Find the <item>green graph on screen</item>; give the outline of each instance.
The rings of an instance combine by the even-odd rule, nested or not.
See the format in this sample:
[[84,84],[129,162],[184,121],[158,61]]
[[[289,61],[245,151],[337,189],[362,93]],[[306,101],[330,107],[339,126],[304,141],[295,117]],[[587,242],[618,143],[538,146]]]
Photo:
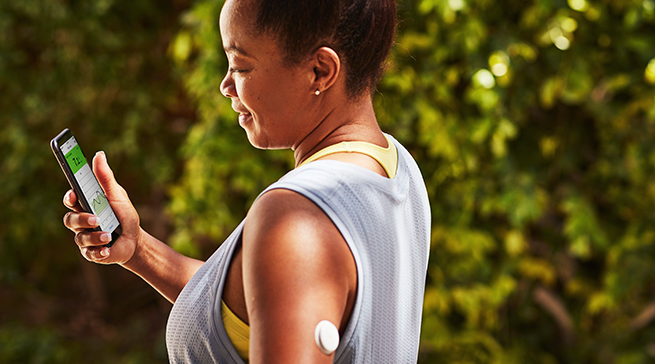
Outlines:
[[91,207],[95,214],[98,215],[109,205],[107,200],[104,194],[100,191],[95,191],[93,195],[91,203]]

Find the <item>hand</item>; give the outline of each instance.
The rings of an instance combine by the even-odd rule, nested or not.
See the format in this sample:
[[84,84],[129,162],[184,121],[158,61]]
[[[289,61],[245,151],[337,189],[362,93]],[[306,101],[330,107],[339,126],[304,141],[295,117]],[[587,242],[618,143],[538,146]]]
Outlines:
[[97,152],[93,159],[93,170],[106,195],[108,201],[115,213],[122,227],[122,234],[111,248],[103,247],[110,241],[111,237],[109,233],[89,230],[99,225],[98,217],[90,213],[84,212],[73,190],[69,190],[65,195],[63,201],[65,206],[72,210],[64,216],[64,225],[75,233],[75,241],[84,257],[90,261],[103,264],[125,264],[133,257],[141,235],[139,217],[126,192],[115,180],[114,175],[107,162],[104,152]]

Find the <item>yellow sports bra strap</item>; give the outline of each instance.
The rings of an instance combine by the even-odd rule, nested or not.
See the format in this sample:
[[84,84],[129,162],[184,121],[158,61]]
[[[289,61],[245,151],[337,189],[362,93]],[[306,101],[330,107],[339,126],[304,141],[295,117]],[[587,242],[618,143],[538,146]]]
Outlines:
[[223,300],[221,300],[222,319],[227,335],[240,357],[247,362],[249,358],[249,326],[245,323],[229,309]]
[[384,148],[371,143],[355,141],[353,142],[343,142],[329,146],[312,155],[298,166],[299,167],[328,155],[342,152],[366,154],[376,160],[383,168],[391,180],[395,177],[397,169],[398,159],[397,149],[389,137],[385,135],[388,143],[388,147]]

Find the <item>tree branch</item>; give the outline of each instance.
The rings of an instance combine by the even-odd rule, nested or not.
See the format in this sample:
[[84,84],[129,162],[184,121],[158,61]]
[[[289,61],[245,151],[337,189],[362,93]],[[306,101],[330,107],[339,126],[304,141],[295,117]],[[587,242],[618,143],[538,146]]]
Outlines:
[[648,325],[655,317],[655,301],[650,302],[641,312],[641,313],[630,322],[629,327],[630,331],[633,332],[638,330]]
[[566,345],[573,343],[575,340],[575,331],[572,319],[561,299],[553,292],[541,286],[537,286],[533,291],[533,300],[554,318],[562,333],[562,340]]

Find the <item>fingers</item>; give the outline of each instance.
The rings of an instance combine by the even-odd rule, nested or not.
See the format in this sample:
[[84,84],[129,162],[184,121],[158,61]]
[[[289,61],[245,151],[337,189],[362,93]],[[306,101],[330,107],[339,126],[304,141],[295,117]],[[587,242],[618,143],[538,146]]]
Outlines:
[[65,226],[71,230],[76,232],[88,229],[92,229],[99,226],[99,221],[98,217],[94,215],[89,213],[79,212],[72,212],[72,211],[65,214],[63,220]]
[[74,211],[80,212],[83,211],[83,210],[77,199],[75,192],[71,189],[65,193],[63,200],[64,205],[68,208]]
[[[83,229],[75,229],[70,229],[76,231],[74,241],[78,246],[82,255],[89,261],[97,262],[101,262],[107,259],[110,255],[110,248],[103,246],[110,242],[112,238],[110,233],[98,231],[90,231]],[[68,213],[74,216],[71,218],[76,219],[75,215],[84,215],[82,214]],[[80,220],[84,220],[84,216],[82,216]]]
[[101,262],[105,260],[110,256],[111,252],[109,248],[105,247],[81,247],[80,250],[82,256],[89,261],[94,262]]
[[90,248],[101,247],[107,244],[111,241],[111,234],[106,232],[94,231],[80,231],[82,232],[77,232],[74,239],[76,244],[81,248]]
[[106,154],[102,151],[98,151],[93,158],[93,170],[97,179],[104,191],[107,197],[111,201],[121,201],[127,199],[126,193],[116,181],[113,172],[107,163]]
[[117,182],[111,169],[107,163],[107,160],[104,152],[100,151],[94,157],[93,162],[93,169],[97,179],[103,189],[108,200],[117,217],[123,228],[122,235],[131,238],[135,238],[138,233],[139,219],[138,215],[128,196],[126,191]]

